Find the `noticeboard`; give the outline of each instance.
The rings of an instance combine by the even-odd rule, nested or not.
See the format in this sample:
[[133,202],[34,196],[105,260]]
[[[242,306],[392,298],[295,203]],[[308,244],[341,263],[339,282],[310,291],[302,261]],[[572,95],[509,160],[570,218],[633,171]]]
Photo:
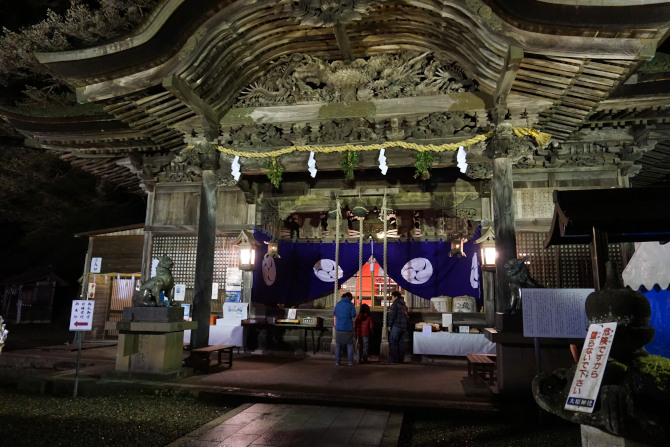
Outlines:
[[584,304],[588,295],[595,289],[563,289],[529,288],[521,290],[521,295],[523,315],[523,329],[525,337],[566,338],[585,338],[588,325]]

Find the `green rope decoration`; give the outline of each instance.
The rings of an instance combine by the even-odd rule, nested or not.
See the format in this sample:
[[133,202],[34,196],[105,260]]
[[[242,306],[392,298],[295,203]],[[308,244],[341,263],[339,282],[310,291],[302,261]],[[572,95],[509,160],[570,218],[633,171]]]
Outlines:
[[430,178],[430,169],[435,160],[435,155],[431,152],[417,152],[416,155],[417,162],[413,166],[417,169],[415,173],[414,178],[419,178],[422,180],[426,180]]
[[345,181],[350,181],[354,179],[354,170],[356,166],[358,157],[358,153],[355,151],[351,151],[347,151],[342,153],[340,164],[344,173],[345,177]]
[[281,163],[275,158],[273,158],[267,162],[265,166],[268,171],[267,176],[270,181],[277,190],[281,183],[284,170],[285,170]]

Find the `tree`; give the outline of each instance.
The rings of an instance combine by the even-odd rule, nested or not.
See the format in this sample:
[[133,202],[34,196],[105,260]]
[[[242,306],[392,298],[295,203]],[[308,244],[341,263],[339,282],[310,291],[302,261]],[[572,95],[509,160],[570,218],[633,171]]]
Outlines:
[[74,92],[67,82],[44,68],[35,57],[34,52],[52,52],[92,46],[127,33],[139,24],[148,10],[155,6],[158,0],[102,0],[88,3],[98,4],[98,9],[92,9],[80,0],[71,0],[69,8],[61,15],[51,9],[47,9],[46,18],[38,23],[23,26],[16,32],[3,27],[0,39],[0,85],[5,88],[2,92],[4,106],[9,104],[8,99],[17,104],[37,108],[47,108],[54,105],[71,105],[76,103]]
[[90,174],[72,166],[46,150],[30,149],[6,144],[0,151],[0,231],[5,242],[0,247],[0,277],[10,276],[38,264],[52,265],[56,271],[73,280],[81,275],[87,244],[86,238],[76,238],[75,233],[139,223],[144,221],[146,204],[142,196],[114,188]]
[[[75,238],[75,233],[143,222],[146,205],[142,196],[116,188],[58,158],[53,152],[23,147],[23,138],[4,122],[0,122],[0,229],[4,243],[0,247],[0,277],[7,277],[39,264],[52,265],[55,270],[72,280],[81,275],[87,243],[86,238]],[[130,32],[138,25],[158,0],[71,0],[68,7],[50,0],[29,0],[18,5],[13,3],[11,11],[13,31],[7,28],[10,22],[4,18],[10,14],[0,14],[3,24],[0,40],[0,105],[47,109],[76,103],[74,91],[67,82],[44,68],[33,55],[39,51],[57,51],[92,46]],[[45,11],[46,17],[34,21],[36,11]]]

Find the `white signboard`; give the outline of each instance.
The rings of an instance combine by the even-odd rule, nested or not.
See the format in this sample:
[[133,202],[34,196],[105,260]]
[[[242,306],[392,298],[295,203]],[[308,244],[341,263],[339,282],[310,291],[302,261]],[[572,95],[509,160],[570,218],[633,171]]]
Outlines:
[[213,282],[212,284],[211,299],[213,300],[217,300],[218,298],[218,291],[219,285],[217,282]]
[[241,290],[242,280],[242,271],[237,268],[226,268],[226,290],[231,291],[237,291]]
[[175,284],[174,287],[174,300],[177,301],[184,301],[185,299],[185,288],[186,290],[185,284]]
[[69,331],[92,331],[92,324],[94,309],[94,305],[95,301],[91,300],[74,300],[72,307]]
[[287,310],[287,319],[296,319],[297,311],[297,309],[292,308]]
[[587,297],[595,289],[561,289],[530,288],[521,290],[521,298],[523,314],[524,337],[578,338],[585,338],[588,325],[584,304]]
[[424,337],[428,336],[428,337],[432,335],[432,329],[433,329],[431,325],[423,325],[422,328],[422,334]]
[[442,326],[445,327],[449,328],[452,325],[453,321],[453,315],[450,313],[443,313],[442,316]]
[[157,267],[160,259],[154,258],[152,261],[150,277],[155,277],[157,273]]
[[223,319],[224,325],[234,325],[236,326],[241,325],[241,321],[248,318],[248,303],[241,303],[225,302],[222,309]]
[[101,271],[101,266],[102,258],[100,257],[93,257],[95,258],[91,258],[90,274],[91,273],[100,273]]
[[613,323],[595,324],[590,325],[581,354],[564,409],[592,414],[615,334],[617,323]]

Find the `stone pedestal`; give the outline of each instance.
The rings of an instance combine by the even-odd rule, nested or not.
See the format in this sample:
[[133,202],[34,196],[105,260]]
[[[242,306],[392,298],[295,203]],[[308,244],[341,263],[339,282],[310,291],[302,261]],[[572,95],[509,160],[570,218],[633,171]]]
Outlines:
[[592,426],[581,425],[581,435],[582,447],[648,447],[648,445],[610,434]]
[[197,322],[183,321],[183,308],[139,307],[124,308],[124,319],[118,322],[116,326],[120,333],[117,349],[115,371],[109,375],[117,377],[145,379],[152,380],[170,380],[175,378],[188,376],[192,373],[192,369],[182,367],[184,329],[197,329]]
[[[495,328],[486,328],[484,332],[487,338],[496,344],[497,366],[497,384],[501,397],[515,399],[521,397],[532,399],[532,382],[538,371],[536,352],[534,342],[535,338],[523,337],[523,319],[521,314],[507,314],[498,312],[495,319],[496,323]],[[579,343],[584,340],[545,338],[541,338],[540,346],[541,370],[550,371],[561,368],[568,368],[574,363],[570,349],[570,343]]]

